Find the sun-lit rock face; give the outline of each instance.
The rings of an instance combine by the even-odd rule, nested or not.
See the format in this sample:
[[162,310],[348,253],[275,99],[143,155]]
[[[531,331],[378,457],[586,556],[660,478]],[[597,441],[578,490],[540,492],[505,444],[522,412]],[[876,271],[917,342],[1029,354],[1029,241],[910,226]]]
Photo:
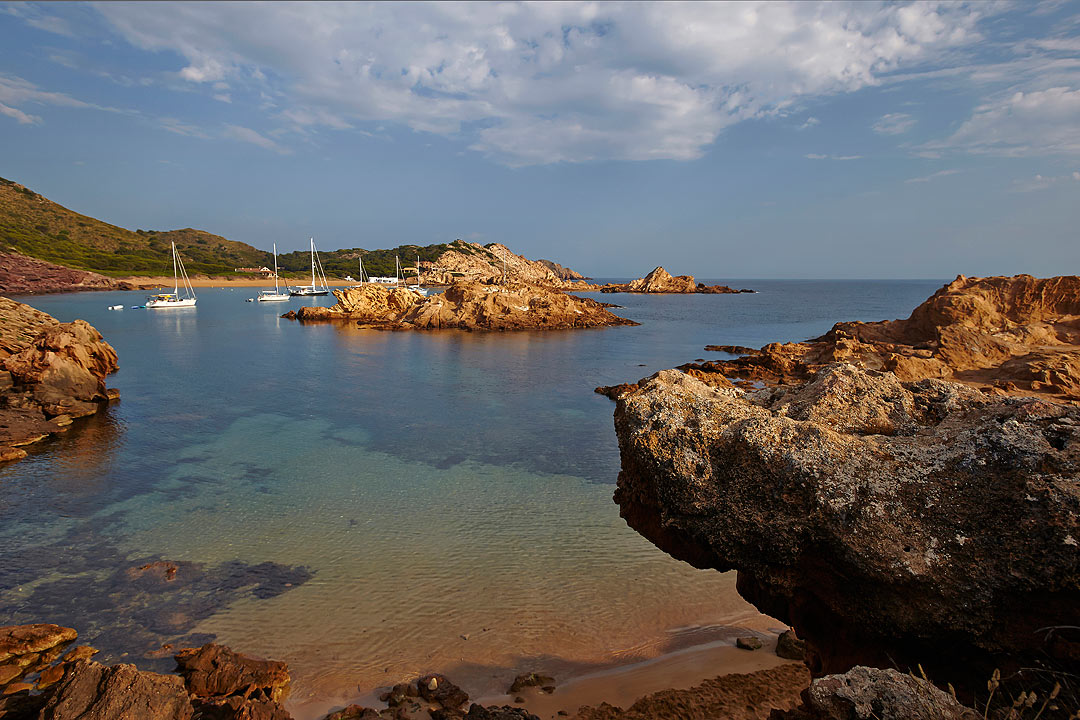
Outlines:
[[424,297],[408,289],[372,285],[333,291],[338,303],[331,308],[305,307],[287,316],[303,320],[349,320],[365,327],[392,329],[438,330],[442,329],[491,330],[573,329],[637,324],[612,313],[596,301],[567,294],[551,287],[518,283],[504,285],[457,281],[442,293]]
[[663,550],[698,567],[738,571],[738,591],[762,611],[792,624],[808,645],[808,662],[815,673],[842,672],[857,664],[907,668],[920,663],[939,681],[984,683],[996,664],[1040,654],[1075,658],[1078,645],[1038,629],[1077,624],[1080,593],[1080,407],[1042,399],[991,396],[962,384],[932,379],[904,383],[894,374],[836,363],[819,370],[803,385],[751,390],[711,386],[675,369],[661,372],[618,396],[615,421],[623,461],[615,498],[626,521]]
[[741,347],[738,351],[748,353],[742,358],[684,366],[708,383],[708,374],[781,384],[805,381],[816,369],[833,362],[847,362],[872,369],[893,371],[902,382],[931,378],[951,379],[1007,394],[1037,394],[1080,400],[1080,277],[1066,276],[1042,279],[1022,275],[1011,277],[971,278],[959,277],[916,308],[908,319],[869,323],[838,322],[828,334],[805,343],[770,344],[757,351]]

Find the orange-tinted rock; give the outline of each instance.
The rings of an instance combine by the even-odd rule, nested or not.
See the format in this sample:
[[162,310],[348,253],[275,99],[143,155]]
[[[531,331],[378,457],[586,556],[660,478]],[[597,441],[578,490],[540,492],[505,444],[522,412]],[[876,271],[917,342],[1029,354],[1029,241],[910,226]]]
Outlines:
[[252,658],[235,652],[224,646],[209,643],[201,647],[181,650],[175,657],[179,672],[183,677],[189,693],[193,696],[201,698],[222,697],[240,693],[249,698],[263,698],[277,702],[284,698],[291,678],[284,662]]
[[699,293],[704,294],[732,294],[742,292],[754,292],[750,290],[736,290],[726,286],[707,286],[701,283],[696,283],[695,278],[689,275],[673,276],[662,267],[657,267],[645,276],[624,284],[608,284],[599,288],[600,292],[611,293],[689,294]]
[[12,662],[20,656],[41,653],[66,644],[77,638],[77,632],[73,629],[51,624],[31,624],[25,625],[0,627],[0,663]]
[[0,253],[0,292],[8,294],[26,294],[64,292],[94,290],[127,290],[135,288],[131,283],[116,280],[93,272],[70,268],[15,253]]
[[537,285],[510,284],[506,286],[460,281],[448,287],[444,293],[423,297],[409,290],[371,284],[333,291],[338,304],[330,308],[305,307],[296,312],[297,320],[349,320],[368,328],[433,330],[440,329],[490,330],[570,329],[638,324],[613,314],[595,301],[570,295],[549,287]]
[[702,371],[774,384],[803,383],[815,370],[834,362],[844,362],[875,370],[889,370],[903,382],[932,378],[949,379],[1011,394],[1042,394],[1080,400],[1080,277],[1068,276],[1043,279],[1023,275],[1011,277],[971,278],[960,276],[915,309],[908,319],[869,323],[838,322],[828,334],[805,343],[771,344],[742,358],[682,366]]

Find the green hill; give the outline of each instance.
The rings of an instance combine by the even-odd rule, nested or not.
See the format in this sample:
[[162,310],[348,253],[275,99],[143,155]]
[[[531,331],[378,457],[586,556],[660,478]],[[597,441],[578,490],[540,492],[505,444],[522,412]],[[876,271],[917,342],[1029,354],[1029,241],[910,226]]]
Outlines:
[[194,229],[163,231],[132,231],[74,212],[12,181],[0,178],[0,252],[15,252],[74,268],[89,270],[112,276],[171,274],[170,242],[176,242],[189,272],[208,274],[232,273],[235,267],[261,266],[272,262],[272,254],[246,244]]
[[[273,266],[272,254],[246,244],[190,228],[170,231],[128,230],[72,211],[11,180],[0,178],[0,252],[14,252],[73,268],[88,270],[111,276],[171,275],[170,243],[175,242],[190,274],[232,275],[237,267]],[[367,250],[358,248],[319,252],[326,274],[331,277],[358,276],[358,258],[362,256],[365,270],[372,275],[394,275],[396,255],[407,270],[415,266],[417,255],[423,261],[435,261],[445,250],[454,249],[469,255],[484,251],[458,240],[451,243],[425,246],[405,245],[393,249]],[[279,255],[278,262],[283,275],[302,276],[310,270],[310,252],[303,250]]]

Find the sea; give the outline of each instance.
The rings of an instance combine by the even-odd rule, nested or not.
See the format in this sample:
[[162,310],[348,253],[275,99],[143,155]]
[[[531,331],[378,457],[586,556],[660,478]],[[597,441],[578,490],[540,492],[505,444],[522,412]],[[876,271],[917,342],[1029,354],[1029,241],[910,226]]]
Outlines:
[[294,299],[287,303],[248,303],[254,288],[199,289],[196,309],[140,310],[144,292],[90,292],[16,298],[67,322],[80,317],[95,326],[118,353],[120,370],[107,381],[122,397],[105,412],[71,425],[69,432],[31,447],[29,458],[0,467],[0,623],[50,622],[75,627],[101,660],[168,672],[175,649],[215,641],[248,654],[287,661],[293,678],[288,708],[301,720],[353,701],[370,699],[378,689],[424,672],[443,672],[475,695],[504,688],[519,671],[543,670],[564,676],[655,657],[685,646],[780,629],[736,594],[734,574],[693,568],[671,558],[625,525],[612,498],[620,463],[610,400],[592,391],[598,386],[630,382],[692,360],[731,357],[703,349],[708,344],[755,346],[818,337],[838,321],[904,318],[945,281],[704,280],[755,289],[755,294],[667,296],[590,294],[641,325],[588,330],[519,332],[399,332],[362,330],[343,324],[302,324],[279,315],[302,304],[333,304],[333,297]]

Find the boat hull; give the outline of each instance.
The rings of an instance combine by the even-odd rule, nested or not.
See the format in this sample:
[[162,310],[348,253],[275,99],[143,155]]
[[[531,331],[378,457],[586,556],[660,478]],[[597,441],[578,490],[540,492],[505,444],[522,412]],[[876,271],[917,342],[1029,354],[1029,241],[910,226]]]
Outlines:
[[195,307],[197,300],[193,298],[189,299],[184,299],[173,301],[158,301],[148,300],[144,306],[148,309],[166,309],[190,307]]
[[290,300],[291,296],[290,294],[269,294],[265,295],[259,295],[256,299],[260,302],[282,302]]

